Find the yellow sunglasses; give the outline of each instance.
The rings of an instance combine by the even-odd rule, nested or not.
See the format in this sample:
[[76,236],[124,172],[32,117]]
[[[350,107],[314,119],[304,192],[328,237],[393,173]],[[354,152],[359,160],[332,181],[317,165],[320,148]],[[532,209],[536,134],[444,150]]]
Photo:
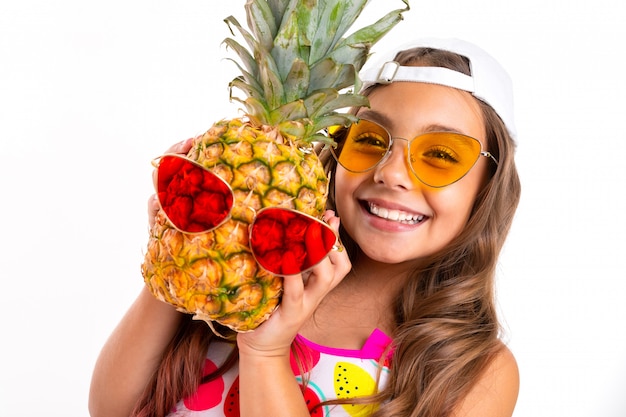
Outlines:
[[439,188],[447,186],[463,178],[475,164],[480,156],[489,158],[498,164],[497,159],[489,152],[483,151],[480,141],[472,137],[453,132],[439,131],[422,134],[410,140],[392,136],[387,129],[375,122],[365,119],[361,119],[347,127],[337,127],[329,129],[329,134],[333,137],[338,139],[339,144],[337,148],[330,147],[332,155],[342,167],[349,171],[357,173],[369,171],[385,160],[390,154],[394,140],[405,140],[409,149],[408,156],[408,163],[414,175],[423,183],[429,186]]

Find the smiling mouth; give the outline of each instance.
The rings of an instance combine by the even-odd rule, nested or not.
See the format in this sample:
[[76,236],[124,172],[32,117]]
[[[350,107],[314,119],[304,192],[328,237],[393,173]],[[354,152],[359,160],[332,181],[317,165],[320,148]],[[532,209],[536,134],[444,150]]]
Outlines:
[[368,211],[373,215],[386,220],[393,221],[405,224],[411,224],[411,225],[420,223],[427,217],[423,215],[414,214],[398,210],[389,209],[382,207],[380,207],[372,203],[367,202]]

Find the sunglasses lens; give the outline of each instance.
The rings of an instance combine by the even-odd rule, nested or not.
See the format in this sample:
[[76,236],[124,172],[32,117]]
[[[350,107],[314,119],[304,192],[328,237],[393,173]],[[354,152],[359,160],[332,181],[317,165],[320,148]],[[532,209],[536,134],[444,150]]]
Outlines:
[[352,124],[345,132],[345,139],[342,146],[337,155],[333,152],[337,160],[345,169],[355,172],[363,172],[372,168],[383,159],[389,149],[390,139],[388,132],[379,125],[364,119],[362,119],[357,122]]
[[233,204],[233,195],[229,186],[225,181],[205,168],[182,157],[174,155],[164,155],[159,162],[157,177],[157,194],[161,207],[172,224],[181,231],[189,233],[196,233],[211,230],[223,223],[228,217]]
[[[430,186],[441,187],[451,184],[463,177],[472,167],[479,157],[481,149],[480,142],[474,138],[451,132],[433,132],[421,135],[410,141],[410,159],[413,171],[421,181]],[[353,172],[364,172],[376,166],[388,153],[391,142],[390,136],[386,129],[376,123],[362,119],[345,130],[328,131],[342,143],[339,150],[330,149],[339,163],[346,169]]]
[[299,274],[312,267],[323,260],[331,250],[337,239],[335,233],[329,226],[314,218],[295,211],[281,208],[265,208],[259,212],[252,226],[250,236],[250,247],[258,263],[268,272],[278,275],[288,275]]
[[410,158],[412,167],[418,178],[426,184],[435,187],[442,187],[454,183],[465,175],[472,167],[479,157],[481,148],[480,142],[473,138],[459,134],[448,132],[434,132],[421,135],[410,143]]

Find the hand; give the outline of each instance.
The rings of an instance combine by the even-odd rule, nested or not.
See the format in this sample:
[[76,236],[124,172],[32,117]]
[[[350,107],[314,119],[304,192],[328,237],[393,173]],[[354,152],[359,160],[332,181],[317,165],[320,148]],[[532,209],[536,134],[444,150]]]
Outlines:
[[[294,275],[284,277],[283,294],[281,303],[268,320],[252,332],[237,334],[237,340],[241,356],[247,354],[259,357],[272,357],[289,355],[291,344],[305,322],[312,316],[324,297],[338,285],[351,269],[351,264],[346,252],[342,250],[333,250],[323,261],[304,274]],[[331,211],[327,211],[324,216],[325,221],[337,232],[341,220]]]
[[[174,153],[186,155],[192,147],[194,138],[189,138],[174,145],[164,152],[165,154],[170,153]],[[151,229],[154,225],[156,216],[160,208],[160,207],[156,193],[150,196],[148,203],[148,207],[149,225]],[[156,189],[157,174],[157,170],[155,169],[152,175],[155,188]]]

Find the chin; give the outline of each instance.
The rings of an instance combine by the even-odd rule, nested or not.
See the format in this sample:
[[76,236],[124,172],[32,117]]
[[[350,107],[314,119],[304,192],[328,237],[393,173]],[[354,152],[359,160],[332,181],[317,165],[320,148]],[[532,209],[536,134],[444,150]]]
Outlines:
[[372,260],[380,263],[389,264],[399,264],[417,259],[414,255],[412,256],[404,255],[400,252],[391,250],[380,251],[375,249],[370,251],[364,250],[363,252],[368,258]]

